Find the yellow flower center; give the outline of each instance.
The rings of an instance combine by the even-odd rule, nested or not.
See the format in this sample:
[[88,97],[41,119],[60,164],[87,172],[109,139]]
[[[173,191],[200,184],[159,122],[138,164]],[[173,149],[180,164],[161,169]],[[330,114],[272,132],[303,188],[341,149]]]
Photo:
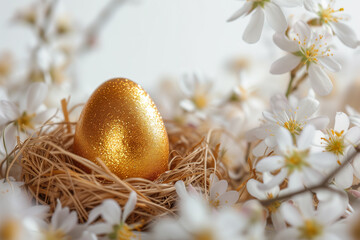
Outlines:
[[[277,211],[277,209],[281,206],[281,202],[279,201],[276,201],[272,202],[269,206],[268,204],[267,208],[269,212],[269,213],[273,213]],[[273,199],[274,197],[272,193],[268,193],[267,196],[268,199]]]
[[131,227],[128,225],[124,223],[123,224],[115,225],[113,228],[114,231],[108,235],[109,239],[114,240],[130,240],[135,238],[136,236],[133,231],[133,230],[138,227],[139,229],[141,225],[140,224],[133,227]]
[[290,120],[284,123],[283,127],[287,129],[290,133],[297,135],[299,135],[303,128],[300,123],[299,123],[295,120],[294,119],[290,119]]
[[37,115],[35,114],[28,115],[26,112],[24,112],[21,117],[17,119],[15,123],[18,127],[20,130],[20,131],[24,132],[28,129],[34,129],[34,127],[32,123],[33,118]]
[[211,206],[215,207],[215,208],[219,207],[220,203],[220,201],[218,200],[210,200],[209,202]]
[[333,56],[332,52],[331,54],[331,49],[329,49],[326,42],[324,42],[324,37],[321,33],[314,39],[310,39],[311,41],[315,41],[310,45],[308,45],[309,38],[308,40],[305,36],[305,39],[301,39],[299,34],[296,34],[296,37],[294,37],[294,41],[296,41],[300,46],[300,51],[293,53],[297,56],[298,56],[302,58],[302,62],[303,64],[318,63],[318,59],[319,57],[328,56]]
[[212,231],[208,230],[205,230],[201,231],[197,233],[193,234],[194,240],[215,240],[215,239],[213,235]]
[[285,166],[288,168],[289,172],[290,173],[291,173],[295,170],[300,170],[303,168],[301,167],[307,166],[309,165],[305,158],[307,158],[309,154],[309,150],[300,151],[294,150],[291,153],[286,156],[285,157]]
[[307,239],[311,240],[322,234],[323,230],[323,226],[318,223],[317,221],[308,219],[310,220],[306,220],[303,226],[299,227],[300,233],[301,233],[300,238],[303,239]]
[[198,109],[204,109],[208,104],[208,99],[206,95],[204,94],[196,94],[193,98],[192,100],[195,105]]
[[337,12],[341,12],[344,11],[344,8],[341,8],[337,10],[335,10],[329,6],[328,7],[328,8],[323,9],[320,5],[320,11],[318,13],[321,22],[324,23],[334,22],[338,22],[338,21],[343,19],[344,18],[340,17],[333,16],[333,14]]
[[68,236],[62,231],[58,229],[56,230],[50,230],[44,233],[44,240],[71,240],[69,236]]
[[19,236],[20,230],[21,232],[20,227],[17,221],[13,219],[10,219],[1,224],[0,229],[0,239],[5,240],[17,240]]
[[246,1],[251,1],[253,2],[253,6],[252,9],[254,9],[259,6],[263,8],[264,8],[264,6],[266,2],[270,2],[270,0],[248,0]]
[[344,137],[343,135],[344,131],[338,132],[332,129],[327,131],[328,133],[328,138],[322,138],[320,139],[324,140],[326,145],[325,149],[328,153],[329,152],[333,153],[338,156],[344,154],[345,146]]

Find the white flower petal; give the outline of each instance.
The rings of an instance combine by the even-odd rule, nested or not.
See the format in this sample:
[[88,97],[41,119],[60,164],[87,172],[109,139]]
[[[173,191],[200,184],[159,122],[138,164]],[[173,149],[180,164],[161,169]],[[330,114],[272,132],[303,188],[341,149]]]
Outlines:
[[268,148],[264,141],[262,141],[252,150],[252,154],[253,153],[255,157],[260,157],[264,155],[266,151],[267,147]]
[[299,195],[296,198],[296,202],[298,205],[301,213],[303,217],[307,219],[312,218],[314,217],[315,213],[315,211],[313,203],[313,199],[312,194],[308,193],[303,194]]
[[288,182],[288,186],[286,189],[282,190],[280,195],[284,194],[288,194],[293,192],[298,191],[304,188],[304,184],[302,180],[302,173],[301,173],[298,171],[294,171],[289,177]]
[[351,187],[351,186],[353,182],[353,170],[352,165],[348,164],[347,165],[343,167],[343,168],[335,177],[335,185],[343,189],[347,189],[347,188]]
[[253,5],[253,3],[251,2],[246,2],[243,6],[230,17],[227,21],[230,22],[235,20],[243,16],[244,15],[249,13]]
[[285,31],[287,27],[287,22],[285,17],[280,7],[275,4],[271,2],[267,2],[269,3],[265,3],[264,8],[266,16],[267,21],[272,28],[277,32],[285,32]]
[[319,101],[314,98],[308,97],[306,97],[299,102],[297,111],[296,112],[296,119],[299,120],[306,120],[310,118],[318,109],[320,104]]
[[321,64],[329,70],[333,72],[337,72],[341,70],[341,65],[333,59],[332,58],[328,56],[326,56],[318,58],[318,60],[320,63]]
[[283,168],[282,168],[278,174],[274,176],[274,178],[270,181],[264,184],[259,185],[259,189],[262,190],[269,190],[279,185],[283,182],[286,177],[288,173],[287,169]]
[[17,106],[12,102],[5,100],[1,100],[0,103],[0,125],[2,125],[11,121],[13,121],[17,119],[21,114]]
[[347,104],[346,109],[347,112],[350,116],[355,115],[359,115],[355,109],[348,105]]
[[210,188],[210,199],[213,200],[217,198],[226,192],[228,185],[227,181],[225,180],[221,180],[213,184]]
[[301,226],[303,223],[302,218],[299,212],[294,206],[287,202],[286,202],[281,205],[280,210],[286,222],[293,226]]
[[56,113],[57,113],[58,109],[54,108],[51,108],[37,114],[36,115],[33,120],[33,123],[36,125],[41,125],[45,123],[45,122],[49,120],[53,117],[55,117]]
[[257,7],[251,17],[250,21],[243,34],[243,40],[248,43],[256,43],[260,39],[264,23],[264,13],[261,7]]
[[61,224],[59,227],[59,229],[63,230],[63,232],[68,233],[70,233],[72,229],[73,231],[74,226],[76,226],[78,221],[77,213],[75,211],[71,211],[73,212],[68,213],[66,218],[64,222],[63,220]]
[[324,116],[318,116],[320,117],[316,117],[308,120],[307,123],[308,124],[309,124],[313,125],[316,129],[317,130],[321,130],[325,128],[326,128],[329,123],[329,121],[330,121],[328,117]]
[[266,145],[270,148],[274,148],[277,144],[277,141],[275,136],[268,136],[264,141]]
[[[328,224],[332,224],[344,215],[349,203],[347,195],[345,191],[343,191],[343,196],[338,193],[331,192],[328,190],[320,190],[316,192],[318,196],[324,195],[323,199],[319,199],[319,201],[317,209],[317,217],[321,223]],[[336,189],[335,187],[331,187],[335,190],[341,191],[340,190],[342,189]]]
[[185,186],[184,182],[181,180],[180,180],[175,183],[175,187],[177,194],[181,200],[181,198],[184,198],[188,196],[188,193]]
[[219,200],[220,202],[220,206],[231,206],[235,204],[238,200],[240,195],[239,192],[235,191],[228,191],[220,196]]
[[263,112],[262,114],[265,119],[265,120],[269,121],[273,123],[277,123],[278,122],[274,115],[270,112],[268,111],[263,111]]
[[324,71],[322,68],[315,64],[310,64],[310,66],[308,70],[311,86],[314,90],[315,92],[321,96],[323,96],[327,95],[332,91],[333,85],[329,77]]
[[32,83],[29,87],[26,93],[22,102],[20,102],[20,109],[23,113],[25,111],[30,114],[35,113],[38,108],[44,101],[47,95],[48,89],[47,85],[44,83],[39,82],[37,83]]
[[291,40],[286,37],[284,33],[278,33],[278,32],[273,35],[273,40],[276,45],[281,49],[287,52],[292,53],[299,51],[299,47],[297,43],[296,42]]
[[206,203],[201,200],[203,199],[199,198],[188,197],[183,199],[182,199],[180,203],[180,213],[182,217],[181,220],[181,224],[183,224],[183,226],[191,229],[195,229],[200,227],[203,226],[204,221],[206,221],[208,216],[208,209]]
[[186,111],[191,112],[195,111],[196,109],[196,107],[192,101],[188,99],[183,99],[185,100],[180,101],[180,104],[179,102],[180,107]]
[[264,172],[270,172],[278,169],[284,166],[284,158],[281,156],[270,156],[259,161],[256,166],[257,171]]
[[344,113],[342,112],[337,112],[336,114],[335,121],[334,130],[338,132],[344,131],[345,132],[347,131],[350,125],[350,121],[348,116]]
[[346,133],[344,137],[347,144],[352,144],[350,145],[357,146],[359,144],[360,138],[360,128],[356,126],[351,128],[346,132]]
[[274,2],[280,6],[285,7],[294,7],[301,6],[302,2],[302,0],[273,0],[273,2]]
[[327,240],[342,240],[344,239],[340,237],[333,233],[328,232],[324,232],[323,237],[322,235],[322,239]]
[[357,154],[354,158],[352,164],[354,171],[355,176],[360,179],[360,154]]
[[129,198],[124,208],[123,216],[122,217],[122,221],[125,222],[130,213],[133,211],[136,205],[137,199],[137,195],[133,190],[130,194]]
[[271,219],[275,229],[276,230],[278,231],[286,228],[286,225],[285,220],[281,214],[280,211],[276,211],[271,214]]
[[99,207],[101,210],[101,214],[103,219],[108,223],[113,225],[118,224],[120,224],[121,214],[121,209],[117,202],[115,200],[111,199],[107,199],[103,201],[103,202]]
[[320,171],[326,172],[325,171],[329,171],[333,170],[336,167],[338,166],[335,155],[329,152],[320,152],[318,153],[314,153],[309,156],[307,160],[311,165],[311,166]]
[[281,152],[285,153],[286,152],[293,147],[293,140],[289,131],[286,129],[282,127],[280,127],[277,132],[276,135],[278,143],[278,146]]
[[311,125],[307,125],[303,130],[300,135],[297,142],[298,149],[302,151],[308,149],[312,143],[315,136],[315,127]]
[[273,239],[280,240],[285,240],[294,239],[298,239],[298,236],[300,236],[300,232],[295,228],[287,228],[277,233],[276,237]]
[[310,41],[312,36],[312,32],[310,26],[309,28],[308,24],[302,21],[298,21],[294,26],[294,30],[296,34],[299,34],[299,37],[302,43],[304,40],[308,40],[306,42]]
[[108,234],[112,232],[113,230],[113,226],[106,223],[96,223],[94,224],[89,226],[87,230],[90,232],[101,235],[102,234]]
[[323,181],[324,177],[320,172],[313,168],[308,167],[303,170],[303,175],[302,180],[305,186],[309,188],[314,186],[318,184],[322,181]]
[[347,46],[351,48],[356,48],[358,45],[358,40],[356,34],[350,27],[343,23],[339,22],[331,22],[330,25],[332,28],[336,36]]
[[254,179],[250,179],[247,183],[247,190],[249,194],[256,198],[260,200],[264,200],[267,199],[267,196],[265,191],[261,190],[260,191],[258,187],[260,183]]
[[313,0],[304,0],[304,5],[305,9],[311,12],[317,13],[319,10],[319,5]]
[[295,55],[290,53],[272,63],[270,70],[270,73],[275,74],[283,74],[289,72],[299,65],[301,61],[301,58]]
[[1,139],[0,146],[0,150],[5,154],[6,152],[9,153],[14,149],[17,144],[17,140],[16,138],[18,134],[17,129],[17,128],[13,123],[5,128],[4,139],[3,139],[1,135],[0,141]]

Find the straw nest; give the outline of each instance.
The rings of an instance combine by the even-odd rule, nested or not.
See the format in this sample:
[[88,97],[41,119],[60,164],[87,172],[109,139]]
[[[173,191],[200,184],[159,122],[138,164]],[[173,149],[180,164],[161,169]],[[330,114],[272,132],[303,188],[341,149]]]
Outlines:
[[[122,206],[126,203],[130,191],[136,191],[138,198],[135,210],[129,219],[130,223],[137,222],[141,219],[145,224],[150,222],[153,217],[169,214],[174,214],[176,210],[175,203],[177,196],[174,185],[179,180],[183,180],[186,184],[191,184],[202,189],[208,191],[210,173],[215,173],[223,178],[227,175],[218,160],[218,146],[209,146],[209,136],[203,136],[190,127],[180,127],[173,123],[166,123],[170,143],[169,170],[161,175],[153,182],[142,178],[120,179],[109,171],[100,160],[98,165],[71,152],[75,127],[76,123],[69,122],[67,110],[63,101],[64,122],[46,125],[34,136],[29,138],[23,143],[19,143],[16,150],[15,162],[19,163],[22,168],[21,176],[27,189],[33,196],[37,203],[48,204],[54,211],[58,198],[63,205],[77,211],[80,221],[85,222],[90,211],[105,199],[111,198],[115,200]],[[91,170],[90,174],[77,166],[82,165]]]

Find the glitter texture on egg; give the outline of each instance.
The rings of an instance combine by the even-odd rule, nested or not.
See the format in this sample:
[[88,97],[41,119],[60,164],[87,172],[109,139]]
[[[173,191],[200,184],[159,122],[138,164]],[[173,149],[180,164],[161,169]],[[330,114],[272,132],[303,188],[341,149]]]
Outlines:
[[116,78],[106,82],[96,89],[84,107],[76,127],[73,149],[74,153],[97,163],[97,158],[101,159],[110,170],[122,179],[135,177],[139,177],[153,180],[168,169],[169,146],[167,133],[162,118],[150,96],[137,84],[131,80],[120,78]]

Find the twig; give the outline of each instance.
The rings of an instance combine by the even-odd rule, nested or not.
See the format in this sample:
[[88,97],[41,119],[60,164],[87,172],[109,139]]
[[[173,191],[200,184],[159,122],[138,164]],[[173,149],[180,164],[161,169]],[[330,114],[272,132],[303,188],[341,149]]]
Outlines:
[[299,65],[290,72],[290,78],[286,93],[287,94],[285,94],[287,98],[288,98],[290,94],[291,94],[293,89],[292,86],[293,83],[295,79],[297,73],[303,66],[303,65],[301,62]]
[[359,146],[355,148],[356,151],[349,156],[342,164],[331,172],[323,181],[316,185],[309,188],[305,188],[291,193],[280,196],[276,198],[260,201],[261,205],[267,206],[273,203],[273,202],[285,200],[292,197],[309,191],[313,191],[319,189],[330,189],[332,191],[340,192],[333,189],[329,188],[328,183],[333,178],[334,178],[336,174],[340,172],[347,164],[351,162],[351,161],[355,156],[357,154],[360,152],[360,148]]
[[291,91],[292,92],[296,91],[302,82],[307,78],[308,74],[306,71],[298,80],[295,85]]
[[84,53],[87,49],[93,42],[95,37],[110,18],[118,7],[122,4],[123,4],[128,0],[111,0],[105,7],[96,18],[86,31],[84,39],[84,43],[80,46],[79,53]]

